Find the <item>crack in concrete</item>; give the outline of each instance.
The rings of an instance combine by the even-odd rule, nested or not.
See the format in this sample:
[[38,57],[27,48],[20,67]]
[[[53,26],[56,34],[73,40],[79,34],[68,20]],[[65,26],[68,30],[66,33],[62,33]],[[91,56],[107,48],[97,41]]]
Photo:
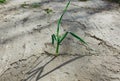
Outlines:
[[100,45],[104,45],[108,47],[108,49],[114,52],[117,52],[119,54],[120,51],[118,51],[120,50],[108,44],[107,43],[106,41],[94,35],[89,34],[91,33],[86,33],[85,31],[85,35],[97,40],[98,41],[99,41],[101,42],[97,44]]

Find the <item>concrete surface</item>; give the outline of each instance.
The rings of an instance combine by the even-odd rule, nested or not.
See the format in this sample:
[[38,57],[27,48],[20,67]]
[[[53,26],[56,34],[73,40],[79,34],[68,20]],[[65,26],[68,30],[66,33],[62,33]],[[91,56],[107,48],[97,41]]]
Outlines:
[[[77,34],[86,40],[90,47],[95,50],[91,50],[69,35],[63,42],[60,47],[60,55],[56,57],[49,54],[50,52],[54,53],[55,48],[51,44],[51,35],[56,32],[57,21],[61,14],[63,9],[68,1],[66,0],[12,0],[8,0],[8,2],[4,4],[0,4],[0,81],[120,81],[120,24],[120,7],[116,4],[111,3],[101,0],[91,0],[84,2],[73,0],[67,12],[64,16],[61,26],[61,31],[60,29],[61,35],[67,31],[71,31]],[[36,8],[31,8],[33,7],[29,6],[35,3],[39,3],[37,4],[41,5]],[[50,9],[54,11],[49,14],[45,13],[45,9]],[[23,8],[21,6],[25,1],[28,5]]]

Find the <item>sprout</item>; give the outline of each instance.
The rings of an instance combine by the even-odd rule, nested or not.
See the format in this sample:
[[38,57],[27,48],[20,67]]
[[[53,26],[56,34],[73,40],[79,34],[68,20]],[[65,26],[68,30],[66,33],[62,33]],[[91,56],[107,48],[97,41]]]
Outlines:
[[54,34],[50,37],[52,37],[52,44],[54,45],[55,40],[57,45],[56,46],[56,55],[60,54],[59,53],[59,48],[61,43],[65,38],[68,34],[69,34],[76,38],[77,39],[81,42],[87,45],[87,44],[83,39],[72,32],[68,31],[63,35],[64,36],[59,35],[60,25],[63,17],[65,13],[66,12],[69,5],[71,1],[72,0],[69,0],[69,1],[66,6],[63,12],[58,21],[57,26],[57,30],[56,35]]

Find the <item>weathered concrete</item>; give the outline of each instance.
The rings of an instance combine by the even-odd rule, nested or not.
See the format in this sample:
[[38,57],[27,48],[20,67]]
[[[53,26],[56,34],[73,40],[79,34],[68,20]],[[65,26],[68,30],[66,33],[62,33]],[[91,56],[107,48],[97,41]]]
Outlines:
[[[55,48],[50,44],[51,40],[51,35],[56,32],[57,21],[62,12],[63,9],[67,1],[61,0],[51,0],[47,1],[43,0],[11,0],[4,4],[0,5],[0,81],[120,81],[120,36],[119,38],[120,32],[120,9],[117,4],[110,3],[100,0],[92,0],[85,2],[80,2],[76,0],[72,1],[70,6],[68,10],[63,19],[60,31],[62,35],[65,31],[70,31],[74,32],[83,38],[88,42],[89,46],[95,50],[91,50],[69,35],[64,41],[61,46],[60,51],[61,56],[55,57],[45,52],[45,51],[50,52],[54,52]],[[25,2],[32,5],[35,2],[39,3],[40,6],[36,8],[33,8],[29,5],[22,9],[21,5]],[[44,9],[50,8],[54,11],[49,14],[46,13]]]

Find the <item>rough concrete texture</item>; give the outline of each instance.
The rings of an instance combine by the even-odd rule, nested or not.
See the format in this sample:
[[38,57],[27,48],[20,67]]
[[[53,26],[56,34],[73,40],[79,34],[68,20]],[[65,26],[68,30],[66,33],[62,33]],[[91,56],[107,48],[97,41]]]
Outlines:
[[[0,81],[120,81],[120,24],[120,9],[118,5],[101,0],[91,0],[84,2],[73,0],[72,1],[67,12],[64,16],[61,26],[61,31],[60,29],[61,35],[67,31],[71,31],[77,34],[83,38],[94,50],[91,50],[87,47],[82,44],[77,40],[69,35],[63,42],[60,47],[60,55],[56,57],[48,53],[54,52],[55,48],[51,44],[51,35],[56,32],[57,21],[61,14],[63,9],[68,1],[66,0],[9,0],[4,4],[0,4]],[[49,14],[46,13],[45,9],[50,9],[53,11]],[[40,6],[38,6],[34,9],[31,5],[35,3]],[[27,5],[23,9],[21,6],[25,1]]]

